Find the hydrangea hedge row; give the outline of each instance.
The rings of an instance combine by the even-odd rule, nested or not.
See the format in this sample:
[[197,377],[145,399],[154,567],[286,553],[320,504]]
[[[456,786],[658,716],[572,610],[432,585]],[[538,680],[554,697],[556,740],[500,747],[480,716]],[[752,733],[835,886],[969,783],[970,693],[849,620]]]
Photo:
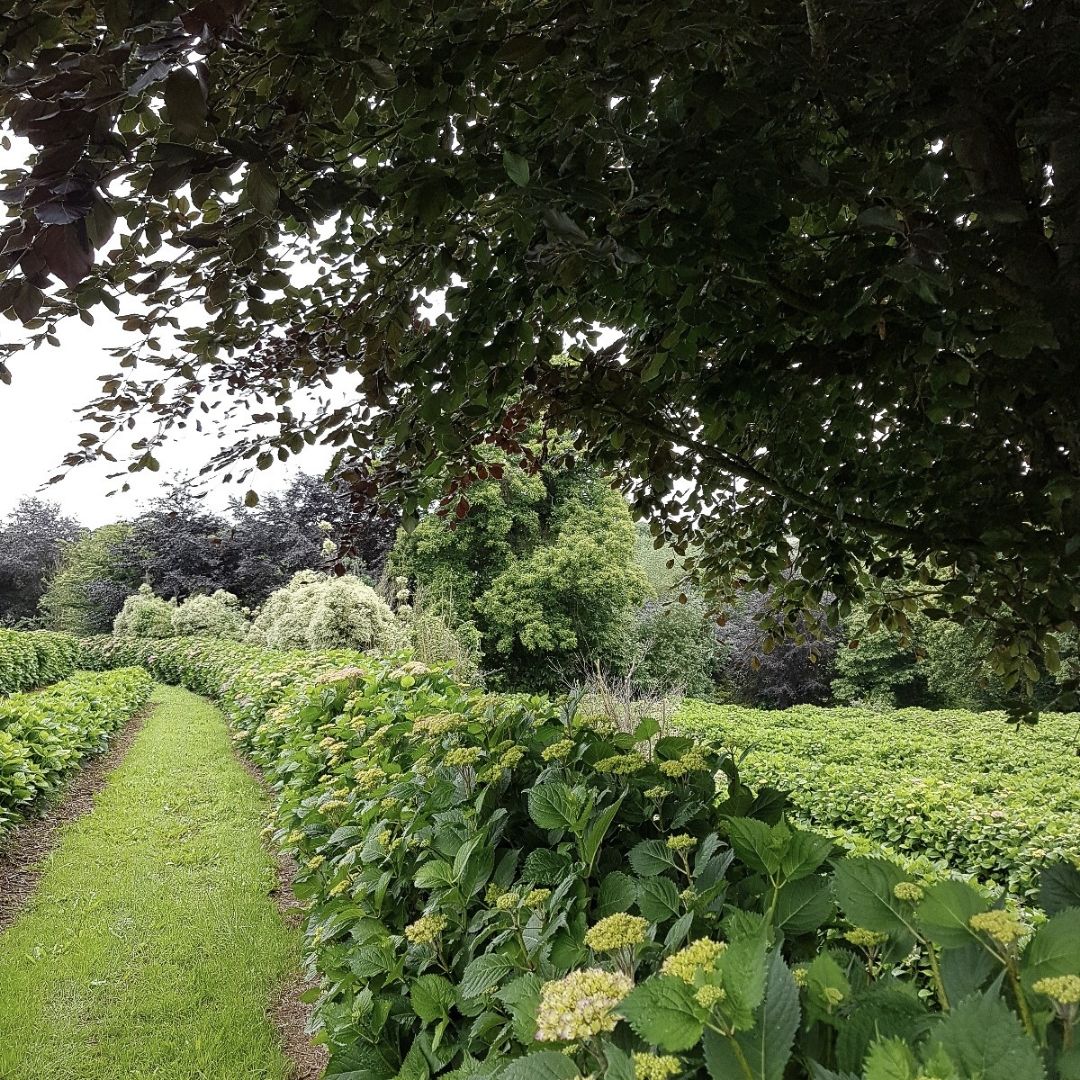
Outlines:
[[0,696],[48,685],[66,677],[74,672],[79,665],[80,651],[78,638],[69,634],[44,631],[17,631],[0,629]]
[[333,1055],[327,1076],[352,1080],[568,1080],[602,1076],[611,1080],[779,1080],[783,1077],[1026,1080],[1080,1078],[1080,1062],[1070,1045],[1080,1003],[1080,901],[1080,872],[1060,866],[1047,885],[1049,917],[1035,930],[961,880],[924,884],[885,859],[843,856],[831,840],[786,823],[784,797],[775,789],[748,790],[732,761],[698,738],[662,736],[650,719],[631,732],[609,730],[577,717],[573,702],[486,696],[412,661],[267,653],[225,643],[191,641],[97,646],[103,663],[141,659],[153,673],[216,697],[234,727],[234,738],[267,773],[279,794],[274,839],[300,862],[297,893],[308,902],[310,964],[320,980],[316,1017]]
[[834,836],[850,837],[854,845],[927,861],[940,869],[969,873],[1024,902],[1036,902],[1040,868],[1063,859],[1080,859],[1080,774],[1076,754],[1080,715],[1046,713],[1035,726],[1017,730],[1007,724],[1005,714],[913,709],[879,711],[863,708],[821,708],[805,706],[774,712],[687,700],[676,720],[682,729],[716,739],[736,756],[746,752],[742,768],[749,782],[784,786],[803,821]]
[[140,667],[102,673],[82,672],[33,694],[15,694],[0,700],[0,837],[40,799],[54,793],[69,772],[87,756],[104,751],[111,736],[148,702],[152,688],[151,678]]

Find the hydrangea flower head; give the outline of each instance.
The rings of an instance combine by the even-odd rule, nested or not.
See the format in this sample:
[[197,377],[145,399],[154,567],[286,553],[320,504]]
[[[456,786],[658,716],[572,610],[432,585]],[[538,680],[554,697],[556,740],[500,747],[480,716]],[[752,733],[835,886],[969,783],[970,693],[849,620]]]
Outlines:
[[916,883],[904,881],[898,883],[894,886],[893,893],[896,898],[902,901],[910,902],[914,903],[922,900],[924,893],[923,888]]
[[585,945],[597,952],[609,952],[628,947],[633,947],[643,942],[648,924],[646,919],[624,913],[617,913],[602,919],[587,931],[585,938]]
[[697,839],[689,834],[683,833],[669,836],[666,841],[666,845],[669,849],[682,852],[687,851],[695,847],[697,843]]
[[1080,976],[1074,975],[1042,978],[1033,984],[1033,988],[1037,993],[1047,996],[1058,1004],[1067,1006],[1080,1004]]
[[629,753],[611,756],[596,763],[595,768],[599,772],[615,775],[629,775],[645,768],[647,763],[643,755],[635,751]]
[[569,739],[564,739],[553,743],[544,748],[542,752],[542,757],[544,761],[561,760],[568,756],[574,748],[574,741]]
[[681,979],[692,986],[699,972],[713,969],[716,962],[727,947],[725,943],[705,938],[701,938],[666,958],[661,967],[661,972]]
[[999,909],[973,915],[968,921],[972,929],[986,934],[999,944],[1007,947],[1014,944],[1027,933],[1027,928],[1017,919],[1006,911]]
[[448,750],[443,759],[444,764],[455,767],[464,767],[476,764],[483,756],[483,749],[478,747],[459,747]]
[[406,926],[404,933],[407,939],[414,944],[429,944],[435,941],[446,927],[447,923],[447,917],[440,915],[426,915]]
[[635,1080],[669,1080],[680,1072],[682,1068],[679,1058],[669,1055],[658,1055],[650,1053],[637,1052],[633,1054],[634,1076]]
[[843,938],[852,944],[867,949],[874,948],[884,943],[887,939],[887,934],[873,931],[863,928],[856,928],[845,933]]
[[726,999],[726,992],[723,988],[716,986],[707,984],[697,989],[694,996],[697,1003],[707,1010],[711,1010],[716,1005]]
[[542,986],[537,1018],[536,1040],[541,1041],[570,1041],[582,1039],[613,1030],[620,1019],[612,1011],[629,993],[633,986],[632,980],[625,974],[593,968],[573,972],[560,980],[547,982]]

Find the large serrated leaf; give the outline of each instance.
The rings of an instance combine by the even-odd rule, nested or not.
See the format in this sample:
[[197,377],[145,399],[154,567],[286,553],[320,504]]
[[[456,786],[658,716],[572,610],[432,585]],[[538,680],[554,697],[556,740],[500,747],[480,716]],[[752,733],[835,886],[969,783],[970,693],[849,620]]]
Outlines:
[[732,818],[727,822],[729,840],[739,860],[752,869],[772,876],[779,871],[782,857],[783,841],[768,825],[752,818]]
[[513,963],[501,955],[493,953],[479,955],[467,965],[458,988],[461,998],[474,998],[495,987],[514,967]]
[[1019,1019],[997,994],[981,994],[967,999],[955,1007],[934,1030],[933,1043],[944,1051],[956,1067],[959,1075],[987,1080],[1044,1080],[1044,1070],[1034,1041],[1025,1035]]
[[455,987],[444,977],[436,974],[427,974],[419,977],[413,982],[410,992],[410,1000],[414,1011],[420,1019],[426,1023],[432,1023],[448,1014],[450,1007],[456,999]]
[[541,829],[560,829],[579,832],[583,826],[583,819],[586,808],[586,798],[582,792],[558,781],[552,781],[535,786],[528,794],[528,808],[530,817]]
[[910,1047],[901,1039],[892,1038],[879,1040],[873,1043],[868,1054],[864,1071],[864,1080],[910,1080],[918,1074],[918,1064]]
[[604,877],[599,890],[597,905],[598,916],[603,917],[615,913],[629,911],[638,898],[638,883],[628,875],[619,871],[613,871]]
[[977,938],[970,926],[971,917],[987,910],[988,904],[982,894],[966,883],[953,880],[943,880],[929,888],[917,909],[916,915],[919,926],[930,940],[946,948],[963,947]]
[[1067,975],[1080,975],[1080,908],[1068,908],[1051,917],[1036,933],[1025,949],[1023,956],[1023,980],[1028,987],[1043,978]]
[[651,977],[633,990],[617,1009],[626,1018],[639,1036],[649,1044],[670,1052],[684,1051],[695,1045],[701,1038],[706,1015],[695,1001],[693,988],[681,979],[665,975]]
[[856,1006],[839,1025],[836,1044],[837,1065],[843,1071],[860,1072],[871,1044],[877,1039],[895,1037],[918,1038],[931,1022],[925,1006],[915,995],[893,985],[878,985],[863,993],[857,1001]]
[[639,883],[638,896],[638,907],[641,913],[649,922],[659,924],[678,917],[681,907],[678,890],[673,881],[667,877],[645,878]]
[[775,912],[775,925],[789,934],[809,933],[826,923],[832,916],[835,909],[829,882],[822,877],[790,881],[779,890]]
[[580,1072],[571,1058],[562,1053],[554,1051],[541,1051],[536,1053],[528,1054],[509,1063],[499,1075],[499,1080],[574,1080],[580,1076]]
[[1069,907],[1080,907],[1080,870],[1070,862],[1062,861],[1044,868],[1039,876],[1039,903],[1048,915],[1053,915]]
[[909,879],[902,869],[887,860],[873,857],[853,857],[840,860],[835,864],[834,888],[837,899],[847,918],[856,925],[873,931],[894,934],[905,934],[910,932],[908,917],[893,891],[896,885]]
[[795,881],[804,878],[818,869],[833,851],[834,842],[826,837],[803,830],[793,830],[781,857],[780,873],[785,881]]
[[749,1069],[752,1080],[781,1080],[790,1057],[800,1018],[799,994],[793,978],[780,953],[776,950],[770,958],[767,971],[765,996],[755,1015],[753,1028],[735,1033],[734,1037],[725,1037],[710,1029],[705,1032],[704,1047],[706,1062],[710,1077],[714,1080],[729,1080],[734,1077],[747,1077],[735,1049],[736,1043]]
[[647,840],[639,843],[630,851],[628,856],[631,866],[637,874],[644,878],[654,877],[676,867],[672,851],[663,840]]
[[531,1044],[535,1037],[537,1012],[542,986],[542,980],[532,972],[515,979],[497,991],[496,996],[510,1011],[515,1036],[519,1042],[526,1046]]

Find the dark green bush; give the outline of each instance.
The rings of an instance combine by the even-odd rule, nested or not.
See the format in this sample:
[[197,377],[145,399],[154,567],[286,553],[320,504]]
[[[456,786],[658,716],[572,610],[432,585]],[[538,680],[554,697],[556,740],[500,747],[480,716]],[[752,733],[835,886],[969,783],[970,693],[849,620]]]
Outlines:
[[637,620],[636,637],[639,660],[634,668],[633,681],[649,693],[663,693],[677,688],[694,697],[708,697],[715,693],[718,652],[713,625],[700,600],[691,599],[686,604],[653,602],[647,604]]
[[468,487],[467,512],[461,519],[427,515],[412,533],[401,533],[391,557],[392,573],[404,575],[431,599],[442,599],[452,604],[454,625],[475,626],[480,635],[483,663],[491,685],[526,690],[561,688],[587,665],[625,671],[633,652],[633,612],[650,593],[649,583],[634,558],[635,530],[626,502],[595,470],[547,467],[532,473],[507,460],[491,463],[489,477]]

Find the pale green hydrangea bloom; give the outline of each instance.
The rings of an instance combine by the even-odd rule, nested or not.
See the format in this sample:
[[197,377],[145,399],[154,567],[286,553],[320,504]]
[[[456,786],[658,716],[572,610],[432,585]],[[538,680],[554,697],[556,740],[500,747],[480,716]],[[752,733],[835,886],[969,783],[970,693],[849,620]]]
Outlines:
[[568,1041],[585,1039],[601,1033],[613,1031],[620,1019],[612,1012],[633,988],[632,979],[624,974],[594,968],[576,971],[559,980],[545,983],[542,987],[537,1019],[536,1040],[541,1041]]
[[587,931],[585,938],[585,945],[597,952],[609,952],[628,947],[633,947],[644,942],[648,924],[646,919],[624,913],[617,913],[602,919]]

